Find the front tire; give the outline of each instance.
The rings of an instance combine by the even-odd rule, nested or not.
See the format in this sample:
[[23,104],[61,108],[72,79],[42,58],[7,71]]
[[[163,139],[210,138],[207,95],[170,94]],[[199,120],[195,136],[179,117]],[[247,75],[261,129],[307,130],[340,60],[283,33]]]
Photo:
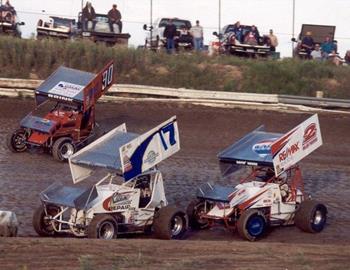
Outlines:
[[26,146],[27,136],[26,131],[23,129],[19,129],[15,131],[15,132],[8,136],[7,140],[7,144],[8,148],[11,152],[16,153],[23,152],[27,150],[27,144]]
[[93,217],[93,218],[88,226],[88,230],[87,234],[88,238],[95,238],[100,239],[109,240],[117,238],[117,234],[118,226],[116,220],[111,215],[107,214],[98,214]]
[[296,226],[303,231],[313,233],[317,233],[323,230],[326,223],[327,217],[327,210],[326,206],[321,203],[311,200],[307,200],[302,202],[296,212],[294,221]]
[[187,208],[186,212],[188,216],[189,222],[189,226],[194,230],[198,230],[208,228],[209,224],[208,220],[206,219],[201,218],[201,214],[205,214],[205,201],[194,200],[192,201],[191,201]]
[[57,139],[54,143],[52,149],[52,154],[53,156],[57,161],[66,162],[70,156],[74,154],[76,150],[75,146],[73,143],[72,139],[68,137],[64,137]]
[[56,233],[53,222],[54,221],[48,220],[58,214],[60,210],[59,209],[58,207],[51,205],[46,206],[46,213],[45,211],[45,207],[41,204],[35,211],[33,215],[33,218],[32,222],[34,229],[38,235],[43,237],[54,236]]
[[153,227],[154,233],[156,238],[168,240],[173,239],[180,239],[183,237],[187,230],[188,225],[187,218],[186,214],[182,211],[173,206],[165,206],[157,211],[154,216]]
[[265,234],[267,227],[267,223],[264,215],[257,209],[249,209],[245,211],[244,211],[240,217],[239,218],[237,224],[237,229],[239,236],[245,239],[250,241],[254,241],[260,238]]

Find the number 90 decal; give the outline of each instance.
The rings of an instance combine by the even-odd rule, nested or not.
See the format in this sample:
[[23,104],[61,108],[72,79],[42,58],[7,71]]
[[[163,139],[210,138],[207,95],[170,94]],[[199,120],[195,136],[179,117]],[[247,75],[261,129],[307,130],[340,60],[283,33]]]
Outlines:
[[102,91],[104,91],[104,89],[110,86],[113,81],[113,72],[114,66],[113,64],[109,66],[109,68],[104,71],[102,75]]

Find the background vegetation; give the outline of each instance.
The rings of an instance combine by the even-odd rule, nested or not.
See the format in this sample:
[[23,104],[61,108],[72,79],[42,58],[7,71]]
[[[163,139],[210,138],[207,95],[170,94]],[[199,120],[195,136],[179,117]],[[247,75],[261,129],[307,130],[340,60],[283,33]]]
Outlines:
[[0,40],[0,77],[21,78],[35,78],[44,79],[54,71],[58,66],[62,65],[87,71],[96,72],[111,59],[115,59],[117,67],[117,83],[123,83],[148,85],[181,88],[179,87],[205,90],[209,90],[284,94],[314,96],[316,91],[324,91],[325,97],[342,98],[350,98],[350,66],[337,67],[327,62],[301,61],[296,59],[270,60],[261,60],[243,59],[227,56],[217,56],[211,57],[201,54],[183,54],[169,55],[162,53],[155,53],[142,50],[123,48],[108,48],[101,44],[96,44],[86,41],[69,42],[53,40],[23,40],[3,36]]

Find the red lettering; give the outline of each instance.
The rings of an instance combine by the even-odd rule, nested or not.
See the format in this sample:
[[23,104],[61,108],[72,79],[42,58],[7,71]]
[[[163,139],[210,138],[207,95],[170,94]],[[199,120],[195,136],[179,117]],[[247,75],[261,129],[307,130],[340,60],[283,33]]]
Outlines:
[[290,147],[289,147],[285,150],[280,153],[279,154],[279,158],[280,162],[285,160],[289,157],[290,157],[296,153],[300,149],[299,146],[299,142],[298,142],[294,144]]

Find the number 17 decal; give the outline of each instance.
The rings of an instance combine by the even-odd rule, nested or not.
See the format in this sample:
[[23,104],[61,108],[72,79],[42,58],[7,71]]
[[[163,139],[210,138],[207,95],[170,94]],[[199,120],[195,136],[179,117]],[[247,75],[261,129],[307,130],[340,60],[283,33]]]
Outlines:
[[[175,129],[174,122],[171,123],[161,129],[159,132],[161,140],[163,146],[165,151],[168,150],[169,146],[172,146],[176,144],[175,133]],[[169,133],[169,143],[170,145],[168,146],[166,141],[165,140],[164,135],[167,133]]]

